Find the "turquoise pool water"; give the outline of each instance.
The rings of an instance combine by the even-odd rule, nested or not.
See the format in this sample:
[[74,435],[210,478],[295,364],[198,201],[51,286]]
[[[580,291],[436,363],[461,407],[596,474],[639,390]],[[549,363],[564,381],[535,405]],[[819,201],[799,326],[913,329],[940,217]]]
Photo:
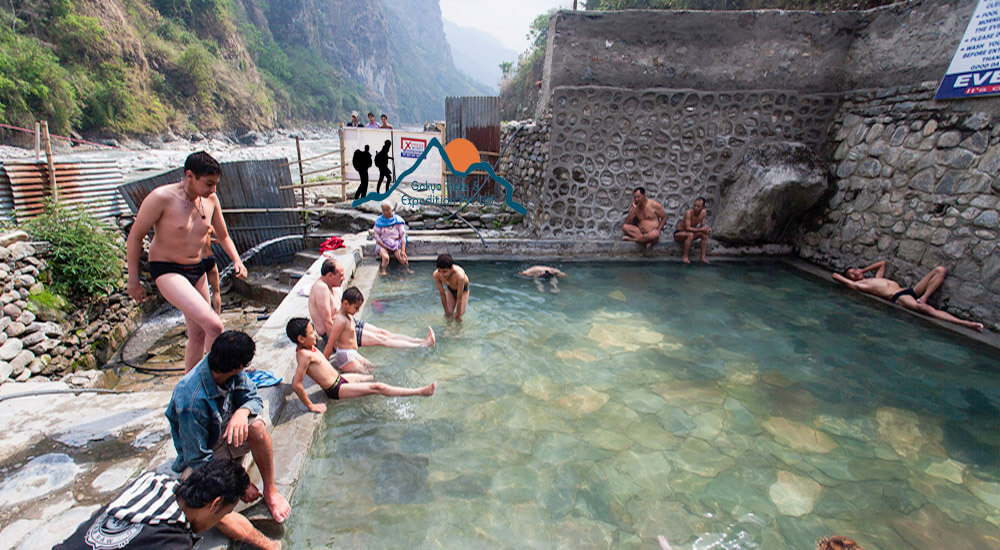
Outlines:
[[529,263],[464,263],[472,281],[469,313],[461,325],[444,322],[429,265],[416,265],[413,276],[391,275],[378,281],[365,317],[378,326],[420,337],[431,324],[439,337],[436,350],[405,351],[365,348],[362,352],[378,365],[377,378],[398,385],[440,384],[433,398],[387,399],[373,397],[331,405],[296,494],[285,543],[293,548],[652,548],[661,533],[677,548],[814,548],[816,539],[835,533],[853,537],[869,549],[1000,548],[1000,362],[988,350],[976,348],[897,312],[854,299],[846,290],[811,279],[779,264],[727,264],[704,268],[667,264],[560,264],[571,276],[559,283],[559,294],[513,275]]

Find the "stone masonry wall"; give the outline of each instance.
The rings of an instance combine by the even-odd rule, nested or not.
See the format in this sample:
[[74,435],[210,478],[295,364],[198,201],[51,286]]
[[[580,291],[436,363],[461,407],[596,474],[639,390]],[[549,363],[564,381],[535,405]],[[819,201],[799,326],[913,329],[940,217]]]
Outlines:
[[540,199],[544,181],[544,172],[549,156],[550,147],[551,117],[544,117],[536,121],[529,121],[505,123],[501,128],[501,143],[505,145],[510,141],[509,145],[497,164],[497,173],[504,176],[514,187],[514,199],[527,208],[526,220],[529,227],[534,225],[542,210]]
[[721,92],[657,89],[634,90],[618,88],[557,88],[553,94],[550,153],[545,168],[539,203],[546,206],[536,217],[529,217],[529,228],[535,236],[557,237],[619,238],[620,228],[631,202],[631,191],[637,186],[645,186],[648,196],[662,203],[668,215],[667,227],[672,228],[695,197],[705,196],[710,209],[718,202],[722,181],[732,160],[741,158],[748,144],[769,139],[799,141],[817,150],[826,142],[828,128],[838,104],[839,95],[802,93],[784,90],[764,90]]
[[983,100],[976,102],[942,102],[932,100],[938,83],[933,81],[914,86],[857,91],[847,94],[831,128],[832,169],[837,191],[801,230],[794,242],[801,257],[838,270],[887,258],[891,267],[887,276],[912,285],[937,264],[949,268],[949,277],[930,303],[956,314],[994,324],[1000,321],[1000,256],[997,252],[998,214],[1000,207],[1000,117],[996,106]]
[[21,381],[41,377],[59,378],[77,369],[92,369],[106,361],[137,325],[140,309],[123,293],[113,294],[106,299],[93,301],[85,307],[75,308],[71,313],[59,312],[33,304],[30,296],[44,290],[44,274],[47,268],[44,252],[45,245],[38,247],[26,242],[17,242],[0,247],[0,309],[0,384],[10,379]]

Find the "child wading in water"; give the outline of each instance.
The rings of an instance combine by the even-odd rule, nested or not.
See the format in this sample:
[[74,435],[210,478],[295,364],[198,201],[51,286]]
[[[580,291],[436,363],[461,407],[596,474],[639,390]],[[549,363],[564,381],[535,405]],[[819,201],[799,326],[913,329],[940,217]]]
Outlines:
[[286,326],[286,333],[290,339],[297,344],[296,355],[297,365],[292,384],[293,390],[310,412],[321,413],[327,409],[325,404],[311,403],[302,384],[307,375],[319,385],[330,399],[346,399],[371,395],[382,395],[392,397],[419,396],[432,396],[436,388],[436,382],[420,388],[401,388],[378,382],[373,382],[373,376],[365,374],[341,374],[330,364],[321,351],[315,347],[317,336],[310,321],[304,318],[292,318]]

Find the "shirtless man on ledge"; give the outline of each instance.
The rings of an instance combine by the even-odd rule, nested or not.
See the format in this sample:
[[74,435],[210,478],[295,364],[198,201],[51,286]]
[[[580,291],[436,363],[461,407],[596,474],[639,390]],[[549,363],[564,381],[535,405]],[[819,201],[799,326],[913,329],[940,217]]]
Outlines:
[[661,231],[666,221],[666,214],[661,204],[656,201],[648,199],[644,187],[636,187],[633,193],[633,201],[624,223],[623,230],[625,234],[623,240],[636,242],[643,246],[643,254],[651,251],[654,244],[659,242]]
[[142,202],[127,239],[126,248],[128,276],[127,293],[138,302],[145,302],[146,294],[139,280],[139,265],[144,237],[152,227],[154,236],[149,246],[149,271],[158,290],[166,300],[182,311],[187,325],[188,339],[185,355],[185,371],[190,371],[209,350],[223,329],[223,322],[211,305],[206,273],[215,264],[207,265],[203,253],[212,231],[224,251],[234,263],[236,277],[245,278],[247,271],[228,232],[215,191],[221,177],[221,165],[206,152],[195,152],[185,160],[183,179],[179,183],[162,185],[150,192]]
[[[983,323],[963,320],[929,305],[925,302],[943,282],[947,274],[947,269],[941,266],[936,267],[912,287],[904,288],[893,280],[884,277],[887,263],[883,260],[862,269],[848,268],[843,275],[834,272],[831,277],[853,289],[886,299],[901,306],[935,318],[957,324],[982,332],[984,327]],[[865,278],[864,274],[876,269],[875,277]]]
[[[324,355],[329,359],[335,350],[335,342],[328,338],[341,303],[342,285],[345,278],[345,268],[334,260],[328,259],[321,265],[321,275],[311,287],[308,302],[308,310]],[[390,332],[363,321],[357,321],[357,347],[368,346],[378,346],[398,348],[434,347],[436,342],[433,330],[429,326],[426,338],[420,339]]]

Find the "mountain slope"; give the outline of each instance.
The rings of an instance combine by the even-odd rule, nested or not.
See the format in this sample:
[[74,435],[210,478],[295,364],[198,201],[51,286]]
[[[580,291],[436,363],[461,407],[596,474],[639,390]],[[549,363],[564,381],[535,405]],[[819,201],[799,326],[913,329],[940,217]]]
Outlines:
[[516,63],[518,59],[518,52],[508,48],[496,37],[486,32],[473,28],[460,26],[444,19],[444,31],[454,57],[454,64],[458,69],[477,81],[489,87],[494,95],[498,93],[499,85],[502,74],[499,66],[501,62],[509,62]]

